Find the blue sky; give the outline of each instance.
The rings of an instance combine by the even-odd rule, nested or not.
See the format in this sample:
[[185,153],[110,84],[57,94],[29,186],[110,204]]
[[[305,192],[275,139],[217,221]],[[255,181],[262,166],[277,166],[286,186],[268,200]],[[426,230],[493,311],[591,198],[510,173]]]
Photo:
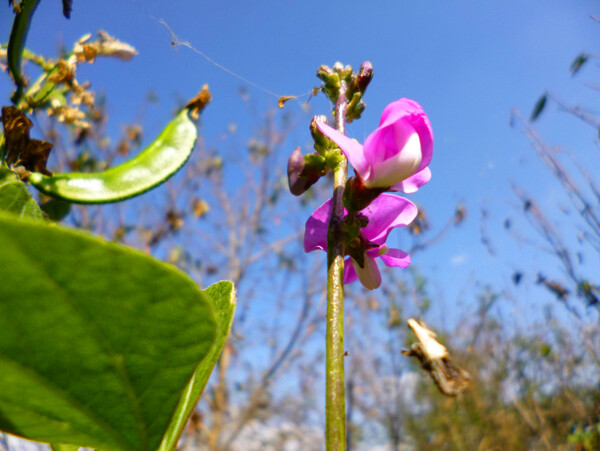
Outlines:
[[[43,0],[37,10],[27,46],[40,53],[54,55],[58,36],[68,46],[85,33],[102,29],[134,46],[140,54],[129,63],[105,60],[79,70],[80,79],[91,79],[93,89],[105,91],[110,102],[110,129],[117,136],[123,124],[136,119],[149,90],[156,92],[161,103],[147,110],[143,119],[148,138],[167,121],[177,101],[194,95],[204,83],[209,83],[214,100],[203,116],[202,131],[210,144],[232,123],[236,123],[243,143],[255,124],[236,91],[243,83],[185,47],[172,48],[170,32],[157,20],[164,19],[179,37],[232,71],[279,95],[302,94],[319,84],[314,74],[318,66],[338,61],[358,67],[363,60],[372,60],[376,73],[366,95],[367,109],[362,119],[349,127],[348,134],[362,141],[378,123],[380,113],[387,103],[405,96],[422,103],[433,124],[435,139],[432,181],[410,198],[425,207],[434,226],[441,227],[459,201],[465,205],[469,214],[467,222],[432,251],[415,256],[414,262],[433,284],[432,293],[450,305],[463,302],[461,295],[472,288],[473,281],[488,281],[498,286],[508,284],[512,269],[524,269],[533,278],[543,253],[518,244],[501,227],[507,215],[518,220],[519,203],[510,189],[510,181],[522,186],[545,206],[568,205],[559,188],[536,157],[523,134],[509,126],[510,109],[517,108],[527,117],[539,95],[547,88],[569,103],[592,106],[598,94],[583,85],[597,78],[597,66],[590,64],[574,79],[567,69],[576,55],[585,50],[593,52],[600,33],[600,25],[588,17],[599,9],[593,1],[435,1],[423,2],[394,0],[373,2],[341,1],[211,1],[105,0],[98,2],[75,0],[71,20],[63,19],[59,0]],[[539,122],[539,129],[552,145],[563,146],[588,167],[592,176],[600,176],[596,133],[551,106]],[[258,111],[276,105],[277,98],[246,84]],[[491,257],[480,242],[481,208],[489,214],[484,227],[498,253]],[[330,108],[322,95],[310,101],[311,114],[325,114]],[[288,148],[309,143],[308,129],[302,124],[292,136],[298,140]],[[2,33],[7,37],[12,15],[6,6],[0,18]],[[522,315],[536,314],[541,304],[535,301],[518,307]],[[401,234],[391,236],[391,246],[409,247],[408,237]],[[5,76],[0,84],[4,105],[12,87]],[[521,293],[517,297],[539,297],[542,303],[550,299],[539,290]],[[560,269],[550,261],[546,272],[560,279]],[[286,108],[300,113],[300,104],[290,102]]]

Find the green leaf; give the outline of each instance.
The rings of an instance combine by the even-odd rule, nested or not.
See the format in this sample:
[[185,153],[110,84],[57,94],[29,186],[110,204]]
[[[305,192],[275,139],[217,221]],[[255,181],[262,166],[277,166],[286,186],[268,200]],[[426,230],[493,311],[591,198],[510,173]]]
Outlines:
[[119,201],[139,195],[155,187],[164,182],[178,171],[185,163],[193,150],[197,136],[196,126],[189,117],[188,110],[184,109],[169,123],[154,142],[138,155],[132,159],[120,165],[101,172],[89,173],[67,173],[48,176],[35,172],[31,174],[29,181],[39,190],[52,197],[75,203],[107,203]]
[[544,109],[547,102],[547,95],[545,92],[538,100],[535,105],[531,115],[530,117],[530,121],[535,121],[540,115]]
[[23,52],[25,48],[25,44],[30,24],[33,14],[40,0],[22,0],[20,3],[20,12],[16,13],[8,44],[7,55],[9,71],[13,78],[17,86],[17,90],[13,98],[13,102],[17,103],[22,95],[23,89],[25,85],[25,80],[22,73],[21,65]]
[[183,431],[189,417],[205,387],[211,373],[221,354],[230,330],[236,306],[235,290],[233,284],[227,280],[213,284],[203,291],[209,298],[217,317],[217,336],[212,349],[197,368],[192,379],[189,383],[177,408],[171,424],[158,451],[169,451],[175,449],[178,440]]
[[214,354],[215,340],[221,340],[221,319],[217,322],[212,301],[184,274],[173,267],[131,249],[104,241],[81,232],[20,219],[0,212],[0,244],[3,275],[0,287],[0,430],[34,440],[114,451],[151,451],[157,449],[171,424],[187,385],[198,369],[198,365]]
[[0,210],[4,210],[18,215],[22,217],[27,217],[35,219],[43,219],[43,214],[35,200],[30,195],[24,183],[20,181],[16,174],[6,167],[0,167]]
[[47,201],[42,203],[40,207],[50,220],[55,221],[60,221],[70,213],[71,208],[71,204],[67,202],[57,199],[52,198]]
[[578,55],[572,63],[570,67],[571,73],[573,77],[589,59],[589,55],[585,53],[580,53],[582,54]]

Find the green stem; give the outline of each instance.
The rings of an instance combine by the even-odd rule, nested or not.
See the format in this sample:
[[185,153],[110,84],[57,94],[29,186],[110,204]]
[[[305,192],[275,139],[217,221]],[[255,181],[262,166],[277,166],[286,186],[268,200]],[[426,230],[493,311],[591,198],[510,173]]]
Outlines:
[[[328,230],[327,257],[328,266],[327,287],[326,369],[326,450],[345,450],[346,446],[344,359],[343,328],[344,324],[343,313],[343,306],[344,295],[343,290],[344,256],[345,251],[341,231],[341,226],[344,216],[342,199],[348,171],[347,160],[345,156],[333,171],[334,181],[334,187],[332,203],[332,211]],[[335,111],[336,127],[341,133],[345,133],[345,124],[347,105],[345,94],[346,87],[344,83],[340,89]]]

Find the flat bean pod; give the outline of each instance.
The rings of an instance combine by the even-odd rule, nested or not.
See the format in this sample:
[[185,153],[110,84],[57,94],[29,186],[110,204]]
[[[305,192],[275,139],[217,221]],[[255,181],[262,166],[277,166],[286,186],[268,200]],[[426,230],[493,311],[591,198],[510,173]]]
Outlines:
[[197,128],[190,118],[187,107],[179,113],[165,128],[154,142],[134,158],[120,165],[101,172],[91,173],[67,173],[48,176],[36,172],[30,173],[29,182],[44,194],[73,203],[90,204],[108,203],[120,201],[139,195],[151,189],[164,182],[179,170],[185,163],[191,154],[197,138]]

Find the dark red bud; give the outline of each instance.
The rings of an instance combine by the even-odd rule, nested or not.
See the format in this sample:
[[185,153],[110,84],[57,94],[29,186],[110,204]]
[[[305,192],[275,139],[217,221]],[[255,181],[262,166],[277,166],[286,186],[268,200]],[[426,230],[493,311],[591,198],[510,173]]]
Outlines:
[[356,80],[358,89],[361,93],[364,93],[374,74],[372,65],[370,61],[366,61],[362,63],[362,64],[356,76]]
[[288,161],[288,180],[290,192],[294,195],[298,196],[304,193],[308,187],[306,186],[307,182],[306,178],[299,177],[303,169],[304,169],[305,161],[299,146],[292,153]]

